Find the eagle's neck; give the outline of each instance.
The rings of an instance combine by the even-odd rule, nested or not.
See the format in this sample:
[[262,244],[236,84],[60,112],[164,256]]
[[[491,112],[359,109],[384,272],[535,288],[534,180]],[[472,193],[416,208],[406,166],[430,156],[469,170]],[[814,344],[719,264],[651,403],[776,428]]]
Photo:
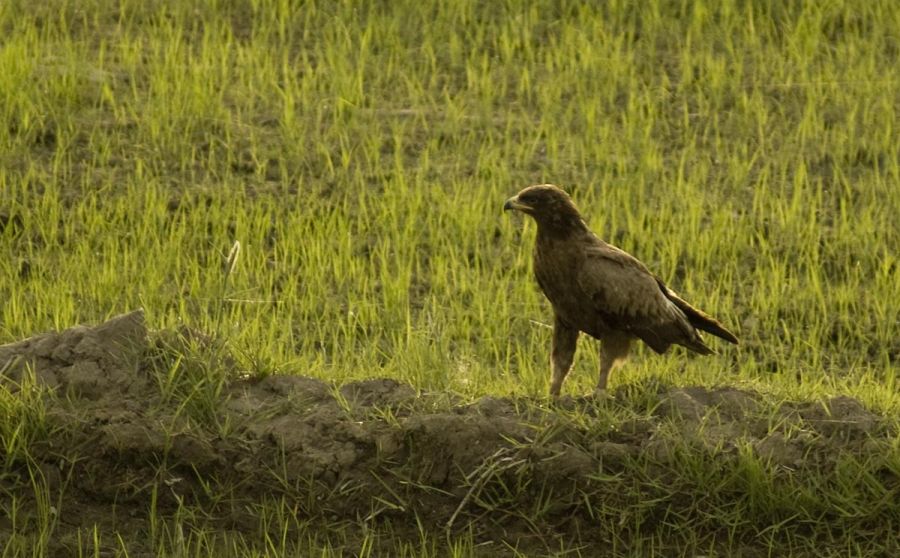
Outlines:
[[537,220],[538,231],[537,232],[538,240],[554,240],[567,238],[576,235],[582,235],[590,232],[587,226],[579,214],[558,214],[551,217]]

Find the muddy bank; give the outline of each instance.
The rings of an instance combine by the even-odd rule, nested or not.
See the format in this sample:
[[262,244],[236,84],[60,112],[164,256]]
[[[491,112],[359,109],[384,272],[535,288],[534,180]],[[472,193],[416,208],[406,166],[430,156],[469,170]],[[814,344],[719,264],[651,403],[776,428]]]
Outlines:
[[[674,387],[662,385],[625,386],[604,400],[565,398],[552,407],[544,400],[485,398],[467,404],[444,394],[424,394],[391,379],[372,379],[336,387],[320,380],[297,376],[245,377],[224,349],[196,332],[149,332],[139,311],[96,325],[43,334],[0,348],[3,387],[18,397],[41,389],[44,409],[39,430],[28,442],[27,455],[15,455],[0,483],[2,491],[36,507],[37,492],[29,471],[40,470],[39,484],[59,507],[58,543],[62,552],[94,524],[109,532],[145,533],[151,499],[159,514],[171,513],[185,505],[207,509],[217,529],[253,532],[259,531],[258,504],[279,500],[298,517],[325,525],[338,523],[364,528],[388,525],[399,536],[417,537],[417,520],[427,531],[473,531],[477,540],[550,548],[574,539],[605,544],[625,531],[655,528],[673,510],[700,514],[693,491],[706,488],[685,480],[686,457],[737,476],[718,488],[721,499],[743,500],[752,481],[738,476],[747,462],[756,465],[773,485],[793,486],[803,474],[826,478],[845,463],[879,460],[896,433],[885,420],[851,398],[772,405],[762,395],[731,388]],[[759,510],[754,529],[730,534],[752,546],[755,531],[796,514],[788,502],[781,508]],[[875,466],[883,490],[900,490],[897,470]],[[828,516],[828,503],[798,502],[811,515]],[[698,522],[700,528],[715,530],[714,522]],[[11,526],[0,522],[0,535]]]

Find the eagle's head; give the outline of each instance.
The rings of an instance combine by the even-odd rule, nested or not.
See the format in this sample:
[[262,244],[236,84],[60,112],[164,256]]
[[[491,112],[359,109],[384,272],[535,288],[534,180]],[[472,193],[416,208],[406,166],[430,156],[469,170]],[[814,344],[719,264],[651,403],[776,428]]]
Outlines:
[[557,186],[547,184],[530,186],[522,190],[515,196],[507,200],[503,206],[504,210],[518,210],[533,217],[539,226],[543,225],[554,228],[568,225],[579,227],[584,225],[580,214],[568,194]]

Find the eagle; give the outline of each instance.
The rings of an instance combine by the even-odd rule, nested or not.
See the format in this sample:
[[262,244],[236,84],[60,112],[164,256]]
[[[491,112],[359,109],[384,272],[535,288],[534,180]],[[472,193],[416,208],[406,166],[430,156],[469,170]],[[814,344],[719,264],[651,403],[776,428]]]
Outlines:
[[660,355],[675,343],[702,355],[714,353],[704,342],[697,330],[702,330],[736,345],[739,340],[717,320],[691,305],[670,289],[641,262],[630,254],[602,240],[590,230],[567,193],[554,185],[545,184],[527,187],[505,202],[503,210],[516,210],[531,216],[538,225],[534,252],[534,273],[541,290],[552,305],[554,317],[551,350],[551,397],[558,398],[564,380],[572,365],[578,337],[583,332],[599,340],[601,345],[599,378],[595,393],[605,392],[610,372],[625,360],[633,342],[638,338]]

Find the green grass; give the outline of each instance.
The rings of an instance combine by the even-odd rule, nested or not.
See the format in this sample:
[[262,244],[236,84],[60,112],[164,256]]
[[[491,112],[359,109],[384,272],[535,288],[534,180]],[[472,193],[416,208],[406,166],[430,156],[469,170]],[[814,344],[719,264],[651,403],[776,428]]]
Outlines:
[[[548,387],[549,308],[529,275],[534,225],[501,213],[502,201],[528,183],[553,182],[569,190],[595,232],[638,256],[680,293],[733,328],[743,342],[737,349],[714,341],[719,356],[690,359],[677,350],[662,358],[642,349],[611,380],[611,388],[653,376],[674,384],[736,384],[760,390],[777,399],[849,394],[895,419],[900,416],[900,269],[900,148],[900,12],[890,0],[605,2],[600,9],[571,2],[293,2],[273,0],[9,1],[0,8],[0,342],[107,317],[143,305],[154,329],[187,325],[222,336],[251,373],[305,374],[341,382],[375,376],[395,377],[424,390],[449,390],[471,399],[488,394],[543,396]],[[594,345],[584,338],[566,392],[590,392],[598,363]],[[4,444],[27,443],[17,429],[21,403],[2,393]],[[208,555],[200,534],[170,555]],[[237,240],[242,248],[232,273],[222,281],[229,251]],[[259,555],[277,555],[276,548],[241,541]],[[13,542],[4,555],[22,555]],[[458,554],[475,552],[464,540]]]

